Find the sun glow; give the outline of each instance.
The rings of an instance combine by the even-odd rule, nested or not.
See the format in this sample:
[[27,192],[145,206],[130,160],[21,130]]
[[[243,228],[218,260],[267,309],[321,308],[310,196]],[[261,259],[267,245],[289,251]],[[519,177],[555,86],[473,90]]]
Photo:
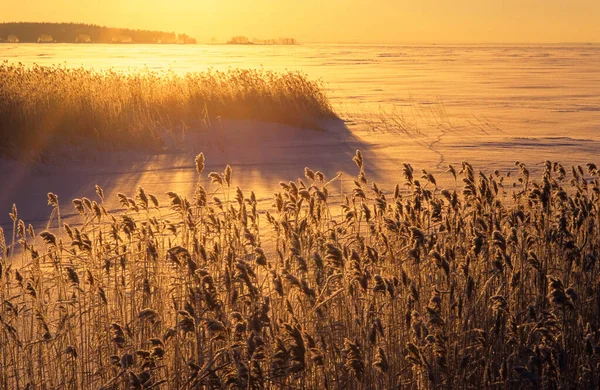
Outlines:
[[178,0],[167,1],[149,0],[108,0],[101,2],[86,2],[31,0],[3,5],[3,21],[40,21],[81,22],[112,26],[185,32],[207,43],[213,38],[223,42],[236,34],[265,39],[292,36],[302,42],[527,42],[600,42],[600,2],[593,0],[556,0],[552,1],[534,0],[509,0],[500,2],[467,0],[409,1],[380,0],[375,7],[371,1],[359,0],[302,1],[244,0],[206,0],[200,1]]

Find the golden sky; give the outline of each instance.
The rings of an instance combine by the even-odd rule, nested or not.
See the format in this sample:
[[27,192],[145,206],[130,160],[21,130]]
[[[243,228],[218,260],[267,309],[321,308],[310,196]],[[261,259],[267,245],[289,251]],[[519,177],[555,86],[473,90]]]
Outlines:
[[151,29],[188,33],[203,42],[215,37],[221,42],[235,35],[244,35],[254,38],[294,37],[301,42],[380,42],[384,43],[507,42],[513,43],[580,42],[600,42],[600,0],[199,0],[22,0],[4,2],[1,8],[0,22],[18,21],[81,22],[120,27]]

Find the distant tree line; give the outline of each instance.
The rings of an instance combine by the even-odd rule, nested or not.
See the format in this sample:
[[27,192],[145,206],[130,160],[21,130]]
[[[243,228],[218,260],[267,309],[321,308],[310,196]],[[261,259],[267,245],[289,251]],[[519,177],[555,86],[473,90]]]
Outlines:
[[113,28],[89,24],[73,23],[44,23],[16,22],[14,23],[0,23],[0,42],[43,43],[154,43],[172,43],[195,44],[197,40],[185,34],[178,34],[171,32],[126,29],[122,28]]
[[231,40],[226,43],[230,44],[234,44],[249,45],[253,44],[262,45],[297,45],[298,43],[296,39],[292,38],[288,38],[266,39],[267,40],[254,38],[252,40],[245,36],[236,36],[229,39]]

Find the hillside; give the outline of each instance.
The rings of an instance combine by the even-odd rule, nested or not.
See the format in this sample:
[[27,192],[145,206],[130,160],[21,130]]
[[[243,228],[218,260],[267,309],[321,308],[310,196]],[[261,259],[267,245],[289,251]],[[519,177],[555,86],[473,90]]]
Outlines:
[[115,28],[77,23],[20,23],[0,23],[0,42],[23,43],[145,43],[179,43],[192,44],[197,43],[195,39],[185,34],[177,34],[173,32],[168,32],[144,30],[136,30],[121,28]]

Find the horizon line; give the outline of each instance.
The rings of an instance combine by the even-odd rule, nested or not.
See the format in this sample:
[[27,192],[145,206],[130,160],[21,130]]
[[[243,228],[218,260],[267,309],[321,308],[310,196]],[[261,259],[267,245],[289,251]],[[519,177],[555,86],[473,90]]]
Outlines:
[[[412,41],[398,40],[380,41],[366,40],[367,41],[346,40],[310,40],[306,41],[296,38],[300,44],[360,44],[383,45],[566,45],[570,44],[593,45],[599,45],[600,41],[587,40],[565,41],[525,41],[517,42],[492,40],[492,41]],[[104,25],[95,23],[85,22],[44,21],[0,21],[0,24],[15,24],[24,23],[41,24],[45,23],[52,24],[81,24],[95,26],[103,28],[132,30],[162,32],[168,33],[181,34],[174,31],[169,31],[158,29],[139,28],[129,27],[115,27],[105,24]],[[200,38],[195,34],[181,33],[197,40],[198,44],[209,43],[210,38]],[[215,44],[227,43],[225,41],[220,41]],[[246,34],[236,34],[240,36]]]

